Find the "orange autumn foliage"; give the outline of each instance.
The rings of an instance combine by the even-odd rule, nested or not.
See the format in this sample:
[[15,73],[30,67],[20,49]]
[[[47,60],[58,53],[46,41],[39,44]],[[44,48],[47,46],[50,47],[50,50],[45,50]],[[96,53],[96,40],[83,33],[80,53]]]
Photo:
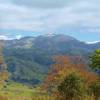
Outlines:
[[79,74],[81,77],[85,79],[85,83],[88,85],[93,81],[97,79],[98,77],[92,72],[87,71],[86,68],[87,66],[86,65],[82,63],[82,58],[78,57],[74,58],[76,57],[71,57],[65,56],[59,55],[61,56],[55,56],[53,57],[54,65],[53,63],[52,68],[50,72],[49,71],[47,78],[46,76],[45,84],[45,88],[47,88],[51,86],[55,86],[59,84],[60,82],[64,80],[65,77],[71,73],[75,73],[74,72]]
[[8,77],[7,65],[6,64],[4,60],[3,53],[2,55],[2,51],[3,45],[1,40],[0,43],[0,84],[4,84],[4,82]]

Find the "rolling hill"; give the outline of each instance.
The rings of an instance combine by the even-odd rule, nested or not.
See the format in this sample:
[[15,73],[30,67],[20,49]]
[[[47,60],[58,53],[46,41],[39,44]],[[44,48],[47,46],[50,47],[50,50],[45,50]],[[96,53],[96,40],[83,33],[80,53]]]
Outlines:
[[88,57],[95,49],[99,49],[100,47],[100,42],[99,42],[95,44],[87,44],[76,39],[70,36],[64,35],[56,35],[56,34],[52,36],[42,35],[35,37],[25,37],[18,40],[17,39],[13,40],[5,40],[4,43],[4,51],[3,51],[6,62],[8,66],[8,71],[11,73],[10,78],[12,80],[24,83],[36,84],[40,83],[43,79],[43,78],[48,72],[50,68],[50,66],[53,62],[51,58],[55,55],[60,55],[77,56],[82,56],[84,60],[85,59],[88,59]]

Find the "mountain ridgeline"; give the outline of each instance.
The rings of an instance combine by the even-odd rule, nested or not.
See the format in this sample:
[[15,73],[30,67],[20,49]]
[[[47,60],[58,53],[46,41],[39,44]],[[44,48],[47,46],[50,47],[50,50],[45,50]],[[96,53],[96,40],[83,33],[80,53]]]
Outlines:
[[[12,80],[24,83],[36,84],[40,83],[43,79],[43,78],[48,72],[52,63],[53,63],[52,58],[54,55],[61,55],[76,56],[80,56],[84,58],[82,59],[88,59],[88,57],[91,53],[92,52],[96,49],[100,49],[100,42],[99,42],[95,44],[87,44],[76,39],[70,36],[64,35],[55,35],[51,36],[43,35],[44,36],[40,35],[42,36],[32,37],[25,37],[18,40],[17,39],[13,40],[5,40],[4,43],[4,51],[3,51],[7,65],[8,65],[8,71],[11,73],[10,78]],[[86,61],[87,63],[87,60]]]

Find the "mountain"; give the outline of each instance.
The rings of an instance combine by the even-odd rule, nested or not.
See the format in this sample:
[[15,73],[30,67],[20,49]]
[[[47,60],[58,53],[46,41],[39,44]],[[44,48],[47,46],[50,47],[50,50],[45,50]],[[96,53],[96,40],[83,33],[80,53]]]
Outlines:
[[35,38],[33,37],[25,37],[20,39],[6,40],[4,41],[5,45],[5,47],[9,48],[13,48],[11,47],[16,48],[30,48],[32,44],[32,42],[33,42]]
[[47,73],[49,70],[50,66],[53,62],[52,60],[52,56],[56,55],[60,55],[77,56],[81,56],[84,58],[82,59],[87,59],[91,52],[92,52],[96,49],[99,49],[100,47],[100,43],[92,44],[87,44],[76,39],[70,36],[59,34],[61,35],[56,35],[56,34],[54,35],[43,35],[35,37],[25,37],[18,40],[17,39],[13,40],[5,40],[4,43],[4,51],[3,51],[7,65],[8,65],[8,70],[11,74],[10,79],[15,81],[27,83],[36,84],[41,82],[43,78]]
[[96,42],[98,43],[89,44],[89,45],[91,49],[95,49],[99,48],[100,50],[100,42]]
[[59,49],[61,48],[63,50],[61,47],[61,46],[68,49],[68,48],[73,49],[73,48],[77,49],[76,48],[84,49],[88,50],[87,49],[91,51],[91,49],[93,49],[100,48],[100,42],[97,42],[93,44],[92,43],[90,44],[83,42],[80,41],[70,36],[60,34],[58,35],[54,34],[56,35],[42,35],[35,37],[26,37],[19,39],[9,40],[5,40],[5,47],[8,48],[27,48],[25,49],[30,48],[38,48],[36,47],[43,49],[40,47],[42,47],[47,50],[46,48],[48,48],[49,50],[50,47],[55,49],[56,48],[58,47]]
[[[11,47],[16,48],[26,48],[37,47],[35,46],[40,47],[40,44],[43,48],[44,45],[48,47],[52,45],[53,47],[55,44],[56,48],[58,46],[59,49],[61,45],[60,44],[64,45],[65,43],[65,49],[67,46],[67,49],[70,45],[71,48],[76,48],[87,49],[100,48],[100,42],[97,42],[93,44],[92,43],[90,44],[83,42],[80,41],[70,36],[60,34],[58,35],[54,34],[56,35],[42,35],[35,37],[26,37],[19,39],[9,40],[5,40],[5,47],[9,48],[13,48]],[[42,42],[42,46],[41,44]]]

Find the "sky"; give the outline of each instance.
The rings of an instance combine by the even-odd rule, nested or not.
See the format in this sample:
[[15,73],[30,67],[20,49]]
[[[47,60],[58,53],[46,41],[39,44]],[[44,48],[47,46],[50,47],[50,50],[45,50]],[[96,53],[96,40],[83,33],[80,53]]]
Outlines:
[[44,34],[42,35],[49,34],[65,34],[70,35],[82,41],[92,42],[96,41],[100,41],[100,0],[0,0],[0,38],[9,39],[17,38],[18,39],[24,36],[30,36],[39,35]]

